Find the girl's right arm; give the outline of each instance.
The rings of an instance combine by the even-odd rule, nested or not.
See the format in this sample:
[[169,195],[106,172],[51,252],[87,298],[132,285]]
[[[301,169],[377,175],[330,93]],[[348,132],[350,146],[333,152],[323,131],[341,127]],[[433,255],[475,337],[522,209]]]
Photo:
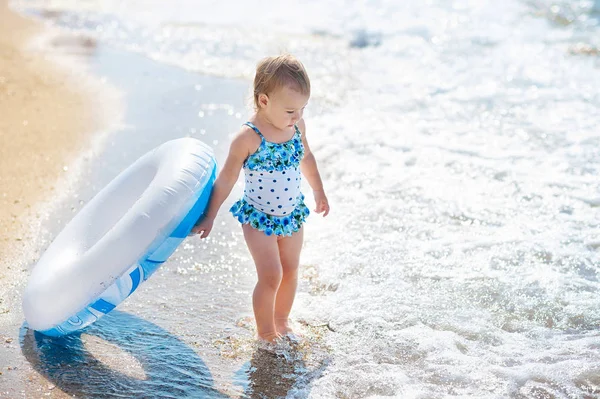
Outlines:
[[192,234],[201,234],[199,238],[205,238],[209,235],[213,225],[214,220],[222,204],[229,195],[238,178],[241,169],[245,160],[249,154],[249,137],[243,129],[233,140],[230,146],[228,157],[213,186],[208,206],[206,210],[192,230]]

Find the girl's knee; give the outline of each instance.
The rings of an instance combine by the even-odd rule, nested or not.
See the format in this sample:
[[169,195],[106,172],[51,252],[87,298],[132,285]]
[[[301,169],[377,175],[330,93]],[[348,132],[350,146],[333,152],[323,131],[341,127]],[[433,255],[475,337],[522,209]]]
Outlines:
[[298,278],[298,265],[294,265],[296,266],[291,266],[283,268],[283,274],[282,278],[287,280],[296,279]]
[[274,268],[266,272],[259,273],[258,279],[260,284],[263,284],[273,289],[277,289],[281,283],[283,276],[283,272],[280,266],[278,269]]
[[291,260],[282,259],[282,269],[284,277],[293,276],[293,275],[297,275],[299,267],[299,259],[289,259]]

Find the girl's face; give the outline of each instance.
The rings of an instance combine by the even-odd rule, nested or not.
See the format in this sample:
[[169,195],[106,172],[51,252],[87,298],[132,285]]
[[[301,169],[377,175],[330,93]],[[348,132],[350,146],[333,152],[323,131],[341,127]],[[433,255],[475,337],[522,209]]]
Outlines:
[[259,102],[261,109],[271,124],[278,129],[283,130],[290,128],[302,118],[304,109],[309,99],[309,95],[303,94],[292,86],[286,85],[274,91],[269,95],[261,94],[259,97]]

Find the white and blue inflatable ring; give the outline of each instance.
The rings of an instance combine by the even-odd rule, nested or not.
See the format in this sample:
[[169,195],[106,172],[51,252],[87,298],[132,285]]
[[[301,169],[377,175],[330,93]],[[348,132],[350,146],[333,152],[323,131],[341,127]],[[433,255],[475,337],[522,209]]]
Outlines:
[[114,179],[89,202],[57,236],[34,267],[23,296],[23,311],[29,327],[49,336],[61,336],[84,328],[109,312],[130,295],[170,256],[187,235],[207,206],[216,173],[216,163],[211,149],[200,141],[192,138],[182,138],[165,143],[144,155]]

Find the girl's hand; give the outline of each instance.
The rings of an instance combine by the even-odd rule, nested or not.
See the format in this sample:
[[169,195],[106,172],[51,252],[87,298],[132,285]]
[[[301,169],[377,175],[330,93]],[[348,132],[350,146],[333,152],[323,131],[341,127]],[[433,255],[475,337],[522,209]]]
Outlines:
[[201,221],[192,228],[191,233],[194,234],[200,234],[200,238],[202,239],[208,237],[212,229],[214,221],[215,220],[207,217],[204,217]]
[[323,217],[327,216],[330,210],[330,206],[329,205],[328,200],[323,190],[318,190],[313,192],[316,206],[315,212],[318,213],[323,213]]

